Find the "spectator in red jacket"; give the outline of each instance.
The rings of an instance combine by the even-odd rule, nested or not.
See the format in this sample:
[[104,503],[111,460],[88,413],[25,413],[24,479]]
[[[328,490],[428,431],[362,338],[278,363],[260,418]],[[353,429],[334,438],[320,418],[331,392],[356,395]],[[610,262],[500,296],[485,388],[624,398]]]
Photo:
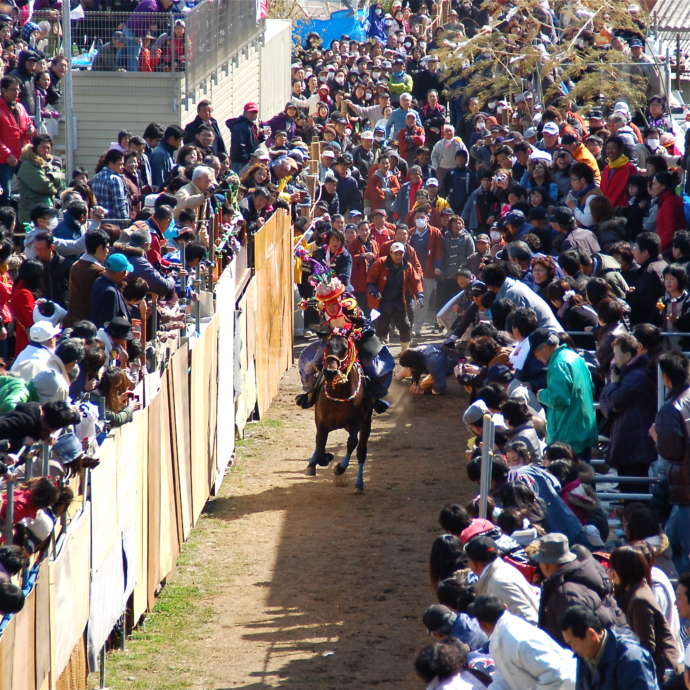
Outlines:
[[388,155],[382,154],[377,165],[372,166],[369,171],[364,197],[372,209],[384,209],[392,204],[400,189],[400,183],[396,175],[391,172],[391,160]]
[[367,274],[367,286],[369,294],[369,306],[378,310],[380,314],[374,322],[377,336],[385,341],[388,337],[390,325],[395,325],[400,335],[400,352],[408,349],[411,336],[410,310],[412,300],[423,303],[424,297],[422,284],[412,265],[404,258],[404,246],[400,243],[395,243],[390,247],[390,256],[378,258],[372,265]]
[[43,281],[44,269],[40,261],[32,260],[25,260],[20,266],[10,299],[8,304],[15,321],[15,357],[29,344],[28,332],[33,324],[33,314],[36,298],[40,296],[41,286]]
[[628,191],[628,183],[631,176],[637,174],[637,169],[630,161],[628,157],[624,154],[625,144],[624,140],[618,136],[612,136],[607,140],[605,150],[607,164],[604,168],[601,175],[601,191],[608,199],[613,207],[627,207],[629,198]]
[[396,137],[398,144],[398,149],[401,156],[407,161],[408,165],[412,165],[418,148],[424,145],[425,141],[425,132],[423,127],[417,124],[417,114],[414,112],[408,112],[405,119],[405,126],[398,133]]
[[18,166],[21,153],[24,146],[30,143],[35,130],[30,118],[22,104],[18,102],[20,91],[20,83],[15,77],[5,76],[0,81],[0,187],[0,203],[6,204],[10,201],[11,182]]
[[357,228],[357,237],[347,246],[353,261],[351,281],[358,304],[363,311],[368,315],[367,298],[367,273],[374,261],[378,258],[379,246],[371,235],[371,230],[367,221],[361,221]]
[[675,230],[685,229],[686,225],[682,200],[675,192],[675,188],[678,183],[678,179],[676,175],[668,171],[659,171],[652,177],[650,192],[657,207],[656,222],[656,231],[660,239],[662,253],[670,247]]

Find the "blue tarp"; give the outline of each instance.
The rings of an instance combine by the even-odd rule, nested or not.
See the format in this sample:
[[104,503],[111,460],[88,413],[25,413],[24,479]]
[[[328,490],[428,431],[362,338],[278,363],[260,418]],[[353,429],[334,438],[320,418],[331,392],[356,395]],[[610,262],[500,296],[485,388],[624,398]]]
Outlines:
[[347,35],[353,40],[360,42],[367,40],[363,27],[365,18],[363,10],[359,10],[354,16],[349,9],[343,9],[331,14],[330,19],[326,20],[316,19],[308,22],[302,21],[297,21],[294,31],[295,36],[299,37],[300,44],[303,45],[307,35],[311,32],[319,34],[325,47],[328,47],[333,40],[339,40],[342,35]]

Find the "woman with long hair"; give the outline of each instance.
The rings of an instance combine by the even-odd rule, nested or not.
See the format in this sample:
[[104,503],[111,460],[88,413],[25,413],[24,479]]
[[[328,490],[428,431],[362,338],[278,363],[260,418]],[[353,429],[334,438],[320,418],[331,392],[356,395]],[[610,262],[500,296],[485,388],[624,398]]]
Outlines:
[[15,328],[15,357],[29,344],[28,332],[33,324],[33,312],[36,300],[41,295],[44,270],[42,263],[37,260],[25,260],[20,266],[8,305],[14,318]]
[[677,669],[678,651],[671,630],[651,588],[651,574],[649,564],[641,552],[631,546],[623,546],[614,550],[611,555],[609,572],[615,588],[616,599],[624,612],[629,626],[638,637],[641,645],[650,652],[655,662],[658,679],[662,680],[666,669]]

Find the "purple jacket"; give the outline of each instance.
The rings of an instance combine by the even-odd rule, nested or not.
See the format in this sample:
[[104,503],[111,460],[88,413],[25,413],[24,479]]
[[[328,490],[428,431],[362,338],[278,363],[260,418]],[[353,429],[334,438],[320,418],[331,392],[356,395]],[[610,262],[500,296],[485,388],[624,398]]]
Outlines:
[[153,13],[166,12],[159,4],[157,0],[140,0],[126,24],[126,28],[136,36],[142,38],[148,33],[148,29],[153,20],[147,17],[145,13]]

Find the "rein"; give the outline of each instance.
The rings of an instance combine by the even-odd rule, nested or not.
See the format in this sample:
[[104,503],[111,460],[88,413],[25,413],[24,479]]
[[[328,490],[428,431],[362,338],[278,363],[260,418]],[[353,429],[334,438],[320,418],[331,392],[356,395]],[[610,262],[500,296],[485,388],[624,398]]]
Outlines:
[[[324,353],[324,366],[328,359],[335,359],[339,364],[338,372],[335,376],[332,381],[326,381],[324,388],[324,393],[329,400],[339,402],[347,402],[355,398],[361,388],[363,375],[360,363],[357,360],[357,351],[353,340],[348,337],[348,350],[344,357],[340,358],[332,354]],[[347,383],[354,367],[358,375],[358,380],[357,385],[353,393],[348,398],[340,398],[329,394],[328,389],[329,385],[332,387]]]

